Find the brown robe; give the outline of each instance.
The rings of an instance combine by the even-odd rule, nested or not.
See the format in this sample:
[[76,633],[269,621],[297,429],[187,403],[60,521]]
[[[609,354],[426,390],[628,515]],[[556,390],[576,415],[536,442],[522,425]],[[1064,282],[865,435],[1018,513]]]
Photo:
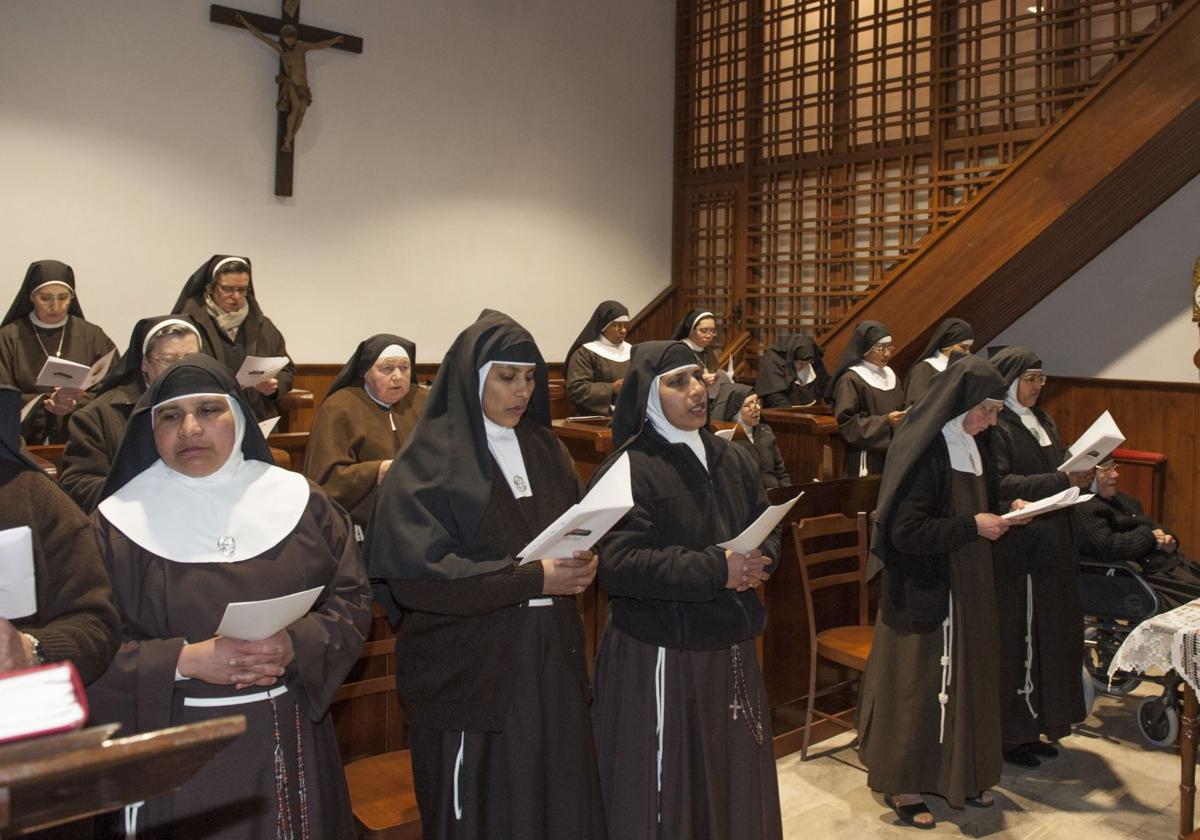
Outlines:
[[38,612],[34,615],[14,621],[16,628],[37,638],[46,662],[72,661],[86,684],[101,675],[117,649],[121,624],[113,604],[112,593],[96,539],[88,520],[45,474],[8,460],[0,460],[0,530],[28,525],[32,530]]
[[[35,383],[48,356],[56,353],[62,340],[61,358],[89,366],[116,346],[101,328],[78,317],[68,317],[65,337],[61,329],[47,330],[35,326],[26,316],[0,328],[0,383],[9,384],[23,392],[23,406],[36,396],[52,393],[53,387],[38,387]],[[21,425],[22,438],[29,444],[62,443],[67,439],[67,417],[48,413],[39,401]],[[93,397],[86,393],[77,400],[77,410]]]
[[610,416],[616,399],[612,383],[623,378],[628,370],[630,361],[619,362],[608,359],[593,352],[582,345],[572,356],[568,364],[565,377],[565,385],[568,395],[579,414]]
[[890,412],[902,409],[904,405],[904,393],[898,379],[894,388],[885,391],[868,385],[854,370],[848,370],[837,382],[834,395],[833,414],[839,426],[838,432],[845,444],[845,457],[842,477],[859,477],[861,460],[864,453],[866,457],[867,474],[881,474],[894,431],[887,416]]
[[320,406],[311,430],[302,472],[349,512],[355,525],[365,527],[371,513],[377,488],[380,462],[394,458],[421,416],[428,394],[427,390],[414,386],[405,397],[388,409],[373,400],[361,386],[347,386],[327,397]]
[[[311,838],[351,838],[356,836],[332,721],[326,713],[334,694],[359,656],[371,618],[371,594],[348,517],[314,486],[307,506],[293,532],[258,557],[235,563],[173,562],[144,550],[97,512],[92,514],[124,624],[124,642],[106,674],[88,690],[94,722],[120,721],[126,734],[238,714],[246,716],[247,730],[176,792],[147,801],[139,820],[139,837],[250,839],[275,837],[277,810],[273,758],[276,745],[272,707],[277,711],[279,740],[285,758],[293,823],[299,825],[297,731],[302,744]],[[257,686],[240,691],[194,679],[176,680],[177,660],[185,642],[200,642],[212,637],[229,602],[273,598],[321,585],[326,587],[310,612],[287,628],[296,654],[282,681],[288,690],[274,699],[231,706],[184,706],[184,698],[218,698],[265,691]]]
[[68,425],[68,437],[59,469],[59,485],[85,512],[90,513],[97,506],[112,463],[135,405],[145,389],[140,380],[116,386],[101,394],[85,406],[70,414]]

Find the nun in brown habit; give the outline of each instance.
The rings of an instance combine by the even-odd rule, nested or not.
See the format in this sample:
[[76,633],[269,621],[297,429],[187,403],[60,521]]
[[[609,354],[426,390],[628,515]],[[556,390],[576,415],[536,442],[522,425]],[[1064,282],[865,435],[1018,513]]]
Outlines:
[[71,413],[93,398],[88,392],[35,385],[46,359],[52,356],[90,366],[116,346],[100,327],[85,320],[75,290],[75,277],[71,267],[57,260],[41,260],[30,264],[21,287],[0,327],[0,383],[11,385],[23,393],[23,406],[37,398],[37,402],[21,424],[21,434],[27,444],[63,443],[67,437],[67,420]]
[[[217,254],[211,257],[190,276],[172,310],[174,314],[189,314],[202,329],[205,344],[214,357],[221,361],[236,375],[247,356],[280,357],[289,355],[281,332],[263,312],[255,293],[251,264],[249,258]],[[291,389],[295,374],[294,364],[290,360],[274,378],[242,390],[258,421],[278,416],[277,401]]]
[[993,512],[997,479],[985,439],[976,436],[995,423],[1004,393],[1003,379],[987,361],[969,355],[937,378],[897,432],[884,470],[871,542],[871,575],[881,575],[880,600],[873,645],[864,675],[858,713],[860,757],[868,769],[868,782],[906,824],[928,829],[935,822],[921,796],[935,793],[954,807],[992,805],[989,789],[1000,780],[1002,762],[997,684],[999,676],[996,605],[992,573],[992,544],[1010,525]]
[[172,364],[189,354],[204,351],[205,347],[196,324],[187,316],[153,316],[136,321],[126,352],[96,387],[94,399],[71,415],[68,424],[68,438],[59,467],[59,485],[86,512],[90,513],[98,503],[112,463],[135,405],[151,384]]
[[426,403],[427,390],[413,386],[413,370],[416,360],[416,348],[413,342],[393,334],[377,334],[361,342],[332,384],[314,419],[302,472],[321,487],[350,513],[360,537],[370,515],[376,492],[393,460],[419,419]]
[[569,349],[565,359],[565,386],[569,397],[580,414],[609,416],[622,386],[625,373],[628,369],[631,346],[625,339],[629,325],[629,311],[622,303],[609,300],[599,304],[584,328]]
[[584,631],[574,598],[595,578],[596,558],[590,551],[567,558],[537,558],[521,566],[515,556],[581,495],[570,455],[551,432],[546,366],[530,333],[502,313],[486,311],[450,346],[432,386],[423,416],[378,491],[365,546],[369,572],[394,621],[404,611],[396,639],[397,689],[408,721],[416,793],[426,840],[460,839],[589,840],[606,837],[588,705],[592,694],[584,654]]
[[865,321],[858,324],[830,381],[827,397],[832,404],[833,415],[838,424],[838,432],[845,445],[845,457],[842,476],[849,478],[881,473],[895,429],[904,418],[904,394],[898,379],[887,363],[895,349],[888,327],[878,321]]

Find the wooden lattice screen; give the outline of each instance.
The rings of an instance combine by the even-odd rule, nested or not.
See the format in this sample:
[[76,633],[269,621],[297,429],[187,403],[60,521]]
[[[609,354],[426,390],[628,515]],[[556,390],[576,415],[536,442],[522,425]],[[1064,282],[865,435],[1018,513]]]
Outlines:
[[713,309],[733,328],[746,328],[762,343],[778,332],[802,329],[819,333],[838,322],[847,307],[871,291],[928,236],[942,226],[1096,84],[1106,70],[1137,46],[1172,11],[1170,0],[1112,0],[1108,2],[1015,0],[918,1],[878,0],[679,0],[676,190],[682,248],[675,270],[687,305]]

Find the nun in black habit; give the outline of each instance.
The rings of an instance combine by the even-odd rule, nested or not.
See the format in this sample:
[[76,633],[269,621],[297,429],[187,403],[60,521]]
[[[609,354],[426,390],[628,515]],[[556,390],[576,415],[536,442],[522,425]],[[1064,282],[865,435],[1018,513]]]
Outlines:
[[[270,357],[288,356],[284,337],[262,310],[256,297],[249,258],[217,254],[211,257],[190,276],[171,312],[191,316],[201,328],[207,348],[236,375],[247,356]],[[290,361],[273,378],[243,390],[243,394],[259,421],[278,416],[277,401],[291,389],[295,373],[294,364]]]
[[823,362],[824,350],[818,346],[812,337],[803,333],[779,335],[760,360],[758,376],[754,390],[762,400],[764,408],[786,408],[796,406],[811,406],[823,401],[830,379]]
[[602,302],[595,310],[584,328],[569,349],[565,359],[565,388],[578,414],[610,416],[628,368],[631,346],[625,339],[629,324],[629,311],[623,304],[612,300]]
[[75,277],[71,267],[57,260],[41,260],[30,264],[20,289],[0,326],[0,383],[11,385],[22,392],[24,405],[36,399],[37,403],[21,423],[21,435],[28,444],[57,444],[66,441],[68,416],[93,398],[91,392],[36,385],[37,378],[47,359],[52,356],[90,366],[116,346],[100,327],[85,320],[75,290]]
[[135,405],[151,384],[172,364],[187,354],[204,351],[204,343],[197,326],[190,316],[161,315],[140,319],[134,326],[126,352],[96,387],[94,399],[71,415],[68,422],[68,437],[60,465],[60,486],[86,512],[90,513],[98,503],[110,468]]
[[[1019,766],[1037,767],[1041,758],[1057,755],[1055,746],[1041,742],[1040,734],[1054,741],[1070,733],[1071,726],[1086,716],[1080,673],[1083,666],[1083,617],[1077,589],[1078,559],[1073,537],[1073,510],[1067,509],[1038,516],[1028,527],[1007,535],[997,543],[995,574],[1002,645],[1000,683],[1005,759]],[[1056,469],[1066,458],[1057,427],[1051,418],[1036,404],[1045,381],[1042,361],[1028,348],[1012,346],[999,351],[991,361],[1004,377],[1008,388],[997,428],[993,434],[1001,506],[1007,506],[1015,500],[1034,501],[1074,486],[1086,488],[1093,480],[1093,471],[1066,474]]]
[[904,418],[904,393],[895,374],[887,363],[895,349],[887,326],[875,321],[864,321],[858,324],[830,381],[827,393],[846,450],[842,477],[856,477],[881,473],[895,429]]
[[991,545],[1010,525],[994,513],[995,476],[985,442],[975,436],[996,422],[1005,383],[988,361],[968,356],[937,379],[895,435],[884,470],[871,540],[871,575],[881,574],[881,592],[873,645],[865,671],[858,713],[860,757],[868,769],[868,782],[906,824],[929,829],[934,821],[920,794],[937,794],[954,807],[992,805],[989,790],[1001,776],[996,618]]
[[759,471],[760,479],[765,489],[791,485],[791,480],[771,426],[761,420],[763,404],[748,384],[734,383],[722,392],[721,397],[713,404],[713,414],[723,421],[739,423],[731,442],[736,446],[743,448],[753,459]]
[[574,598],[595,578],[596,558],[592,552],[576,552],[573,558],[537,558],[523,565],[515,559],[523,547],[580,497],[579,483],[568,453],[551,432],[546,367],[530,333],[502,313],[486,311],[453,342],[443,360],[422,417],[379,489],[366,541],[368,570],[393,619],[404,610],[396,640],[397,688],[409,725],[416,792],[425,838],[508,838],[570,840],[606,837],[588,706],[592,695],[584,655],[584,633]]
[[904,383],[906,407],[911,407],[928,389],[930,381],[936,374],[945,371],[954,352],[969,353],[974,343],[974,334],[971,325],[962,319],[952,317],[943,320],[934,332],[918,360],[910,369]]
[[765,626],[765,608],[752,590],[776,567],[780,538],[773,532],[759,548],[743,555],[716,546],[739,535],[768,505],[755,468],[747,454],[707,430],[705,391],[692,349],[682,343],[655,341],[637,344],[613,420],[614,453],[598,476],[624,452],[629,458],[634,506],[602,543],[599,578],[609,598],[610,615],[596,662],[597,698],[593,712],[605,806],[611,836],[625,840],[684,838],[691,840],[756,840],[782,837],[781,818],[768,703],[753,640]]

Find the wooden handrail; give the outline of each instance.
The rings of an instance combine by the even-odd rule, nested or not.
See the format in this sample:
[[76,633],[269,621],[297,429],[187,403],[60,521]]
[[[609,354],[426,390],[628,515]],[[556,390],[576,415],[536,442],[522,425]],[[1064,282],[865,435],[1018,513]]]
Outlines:
[[673,283],[661,291],[637,313],[631,318],[628,339],[631,343],[647,340],[670,339],[670,333],[674,326],[674,303],[679,287]]

